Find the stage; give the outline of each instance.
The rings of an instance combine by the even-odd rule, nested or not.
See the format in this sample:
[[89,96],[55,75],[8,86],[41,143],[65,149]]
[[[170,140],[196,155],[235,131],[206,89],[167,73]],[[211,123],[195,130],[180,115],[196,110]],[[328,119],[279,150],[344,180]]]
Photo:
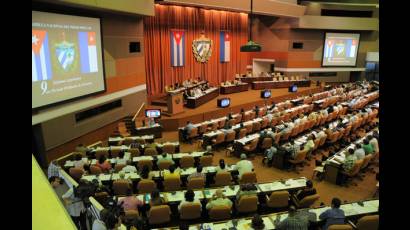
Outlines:
[[[306,95],[322,91],[322,88],[318,86],[311,86],[309,87],[299,87],[297,93],[289,93],[287,88],[276,89],[272,89],[272,97],[269,99],[261,99],[260,94],[261,90],[255,90],[249,89],[249,91],[225,95],[220,95],[216,98],[196,108],[192,109],[184,107],[184,112],[170,117],[162,116],[160,121],[165,131],[176,131],[180,127],[185,126],[187,121],[191,121],[194,123],[198,123],[207,120],[218,118],[226,115],[230,112],[236,113],[240,112],[241,108],[248,110],[252,108],[256,105],[264,106],[267,102],[270,106],[273,100],[276,103],[288,99],[292,99],[301,95]],[[217,98],[226,98],[227,97],[231,99],[231,105],[227,108],[217,108]],[[160,106],[150,105],[149,108],[159,108],[166,112],[167,108],[164,106]]]

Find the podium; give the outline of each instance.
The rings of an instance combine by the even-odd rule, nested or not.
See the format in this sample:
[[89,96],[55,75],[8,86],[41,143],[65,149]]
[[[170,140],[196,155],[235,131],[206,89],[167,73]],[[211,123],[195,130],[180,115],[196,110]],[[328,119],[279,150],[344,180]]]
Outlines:
[[183,93],[179,93],[175,94],[168,94],[167,99],[167,109],[168,109],[167,113],[171,115],[172,115],[184,112],[183,111],[184,102],[183,99]]

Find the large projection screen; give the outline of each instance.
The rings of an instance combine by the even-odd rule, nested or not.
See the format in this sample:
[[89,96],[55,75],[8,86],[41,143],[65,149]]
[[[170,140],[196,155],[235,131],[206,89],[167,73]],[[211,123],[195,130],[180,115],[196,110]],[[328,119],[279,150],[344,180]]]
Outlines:
[[359,45],[360,34],[340,33],[326,33],[325,37],[322,62],[322,66],[326,66],[341,67],[345,66],[348,67],[356,66],[357,56]]
[[75,98],[80,98],[85,96],[103,92],[105,91],[105,85],[101,33],[101,26],[99,18],[84,17],[51,13],[46,12],[32,11],[32,109],[38,109],[62,102],[66,102]]

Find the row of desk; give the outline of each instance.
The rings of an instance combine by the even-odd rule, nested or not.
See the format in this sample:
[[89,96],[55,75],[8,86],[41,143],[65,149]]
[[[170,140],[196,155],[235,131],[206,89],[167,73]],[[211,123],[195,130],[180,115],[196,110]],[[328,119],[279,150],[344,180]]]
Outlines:
[[[339,208],[344,211],[346,218],[350,220],[358,218],[362,216],[371,214],[375,214],[379,212],[379,199],[373,199],[371,200],[367,200],[360,202],[354,202],[342,204]],[[214,222],[199,224],[190,225],[189,229],[192,230],[210,229],[215,230],[225,230],[230,229],[243,230],[247,230],[252,229],[251,225],[252,219],[251,217],[247,217],[231,220]],[[314,225],[318,225],[324,222],[319,219],[320,214],[332,207],[327,206],[323,206],[325,207],[311,208],[298,210],[297,215],[303,215],[307,217],[310,223]],[[278,213],[273,213],[261,216],[265,225],[265,230],[272,230],[276,229],[274,222],[279,215],[281,221],[288,217],[288,212],[280,212]],[[159,228],[156,230],[169,230],[180,229],[177,227],[170,228]]]
[[132,129],[131,134],[136,136],[153,135],[154,137],[155,138],[162,138],[162,134],[163,128],[160,124],[156,123],[156,124],[152,126],[136,127],[133,131]]
[[230,85],[226,85],[220,86],[220,93],[223,94],[230,94],[240,92],[248,91],[249,85],[248,83],[238,83],[240,84]]
[[212,87],[214,88],[207,89],[204,93],[204,94],[198,97],[187,97],[187,102],[186,106],[189,108],[194,108],[198,107],[203,104],[219,96],[219,89],[216,87]]
[[293,85],[297,85],[299,87],[309,87],[311,82],[310,80],[291,80],[287,81],[256,81],[252,82],[252,89],[257,90],[264,89],[283,88],[287,88]]

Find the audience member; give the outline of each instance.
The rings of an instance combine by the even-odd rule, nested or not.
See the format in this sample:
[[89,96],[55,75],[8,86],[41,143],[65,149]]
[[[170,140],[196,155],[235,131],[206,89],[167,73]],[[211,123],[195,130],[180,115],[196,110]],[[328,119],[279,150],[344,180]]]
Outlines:
[[326,230],[327,230],[330,225],[340,224],[344,224],[345,222],[345,215],[343,210],[341,208],[340,210],[341,200],[337,198],[333,198],[331,204],[331,209],[329,209],[325,211],[321,214],[319,215],[319,219],[325,221],[324,227],[321,229]]
[[192,189],[188,189],[185,193],[185,200],[181,201],[178,207],[179,212],[180,211],[182,207],[188,204],[199,204],[202,208],[202,206],[201,202],[197,199],[195,199],[195,194],[193,190]]
[[111,163],[108,161],[104,155],[101,155],[96,163],[96,166],[100,168],[101,169],[103,173],[108,173],[111,169]]
[[126,196],[120,201],[117,202],[119,203],[124,210],[124,211],[135,210],[137,211],[139,206],[140,207],[143,206],[143,201],[141,201],[138,197],[133,195],[132,190],[131,188],[128,188],[126,194]]
[[289,208],[288,217],[286,218],[282,221],[280,221],[281,216],[282,215],[278,214],[274,222],[275,228],[279,230],[308,230],[309,225],[309,221],[307,216],[298,215],[297,211],[295,207],[296,206],[291,205]]
[[59,177],[60,173],[59,174],[59,169],[62,167],[58,166],[58,165],[56,160],[52,160],[49,165],[48,168],[47,172],[48,178],[50,178],[54,176],[55,177]]
[[206,209],[209,210],[214,207],[221,207],[223,206],[231,208],[233,203],[232,202],[230,199],[225,197],[223,193],[222,189],[217,189],[211,199],[212,200],[209,200],[206,206]]
[[205,179],[205,175],[206,174],[202,173],[203,167],[200,165],[198,165],[196,169],[196,172],[189,175],[187,179],[187,181],[189,181],[194,178],[201,178]]
[[241,179],[243,174],[246,172],[252,172],[254,169],[252,162],[246,159],[247,158],[246,154],[242,153],[240,156],[241,160],[236,163],[236,169],[238,170],[239,174],[239,179]]

